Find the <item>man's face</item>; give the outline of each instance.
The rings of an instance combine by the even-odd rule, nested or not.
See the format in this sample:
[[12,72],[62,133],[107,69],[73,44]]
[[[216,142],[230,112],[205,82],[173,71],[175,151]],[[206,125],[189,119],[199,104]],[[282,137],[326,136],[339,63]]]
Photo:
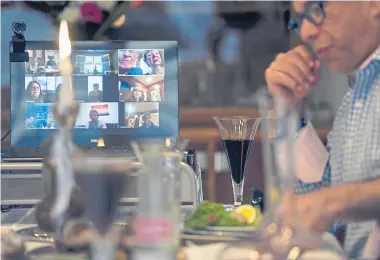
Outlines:
[[91,121],[97,121],[99,116],[98,113],[94,112],[90,112],[89,116],[90,116]]
[[124,68],[131,68],[135,66],[135,63],[137,59],[137,54],[129,51],[120,51],[119,54],[119,62],[121,67]]
[[[373,26],[379,23],[374,16],[374,4],[368,1],[343,2],[333,1],[325,1],[324,7],[326,15],[325,19],[321,26],[317,27],[304,18],[300,30],[301,39],[311,45],[321,61],[326,62],[330,70],[347,74],[357,69],[360,65],[370,54],[373,49],[372,45],[376,45],[376,38],[375,34],[379,35],[378,30],[373,30]],[[308,1],[294,1],[293,6],[296,13],[302,14]]]
[[149,125],[151,122],[151,116],[149,115],[147,116],[145,116],[144,119],[144,123]]
[[147,63],[150,67],[151,66],[153,65],[158,66],[162,64],[161,56],[158,50],[152,50],[147,53]]
[[93,85],[93,89],[96,91],[100,90],[99,89],[99,86],[97,85]]

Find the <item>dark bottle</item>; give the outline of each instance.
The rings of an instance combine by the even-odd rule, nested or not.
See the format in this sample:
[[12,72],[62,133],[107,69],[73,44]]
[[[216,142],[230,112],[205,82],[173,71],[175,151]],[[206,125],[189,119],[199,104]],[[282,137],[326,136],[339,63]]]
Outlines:
[[264,210],[264,195],[263,191],[254,188],[252,189],[251,190],[251,197],[252,195],[251,202],[252,206],[253,206],[260,209],[262,213]]

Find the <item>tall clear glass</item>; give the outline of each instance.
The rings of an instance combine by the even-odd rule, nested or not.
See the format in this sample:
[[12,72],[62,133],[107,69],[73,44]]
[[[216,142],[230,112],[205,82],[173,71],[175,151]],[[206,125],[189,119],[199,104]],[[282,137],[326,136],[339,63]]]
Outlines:
[[95,260],[114,259],[114,256],[119,236],[118,230],[113,225],[118,203],[126,184],[125,179],[127,174],[137,167],[131,161],[126,158],[88,158],[77,155],[73,160],[73,170],[76,182],[79,186],[83,194],[86,211],[86,215],[90,221],[94,230],[92,238],[91,251],[91,259]]
[[243,191],[244,185],[246,164],[250,150],[251,144],[256,134],[260,122],[260,118],[239,116],[234,116],[232,117],[214,117],[214,120],[218,128],[228,160],[230,167],[234,199],[234,206],[241,206],[243,199]]
[[264,91],[259,98],[262,121],[261,127],[263,138],[263,154],[265,169],[265,209],[263,219],[258,234],[251,239],[228,245],[222,252],[219,259],[224,260],[234,260],[247,259],[251,260],[274,259],[311,259],[315,260],[330,259],[347,259],[342,250],[337,244],[333,237],[326,233],[321,236],[297,226],[297,214],[293,209],[296,196],[293,191],[295,164],[295,157],[294,146],[296,139],[296,135],[300,120],[296,108],[282,99],[273,99],[268,92]]
[[168,260],[175,259],[179,248],[179,243],[181,220],[180,202],[181,196],[181,163],[187,140],[173,142],[169,138],[164,142],[152,139],[147,139],[132,143],[135,154],[143,164],[143,167],[139,173],[138,196],[140,200],[137,210],[137,214],[133,222],[134,240],[133,259],[154,259],[159,260],[163,259]]

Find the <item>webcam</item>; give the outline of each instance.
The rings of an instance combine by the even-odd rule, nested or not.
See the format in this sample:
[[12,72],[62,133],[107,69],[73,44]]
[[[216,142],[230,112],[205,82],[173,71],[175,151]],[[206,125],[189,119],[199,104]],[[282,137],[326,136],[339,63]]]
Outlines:
[[13,32],[17,35],[24,35],[22,34],[26,31],[27,27],[25,23],[26,22],[20,21],[15,21],[14,23],[13,21],[12,28]]
[[10,62],[28,62],[29,60],[29,53],[25,51],[26,42],[25,44],[25,38],[23,34],[26,31],[27,27],[24,21],[14,21],[12,25],[13,34],[11,43],[12,47],[12,50],[9,55],[10,59]]

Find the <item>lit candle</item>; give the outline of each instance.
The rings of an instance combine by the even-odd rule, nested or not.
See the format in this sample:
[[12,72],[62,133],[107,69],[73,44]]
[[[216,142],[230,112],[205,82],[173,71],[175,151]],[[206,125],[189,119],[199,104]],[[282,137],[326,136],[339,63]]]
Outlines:
[[69,34],[67,22],[63,20],[60,25],[59,38],[59,44],[60,66],[60,70],[63,81],[62,86],[60,90],[58,102],[60,109],[68,105],[70,105],[73,100],[72,85],[72,66],[70,58],[71,54],[71,43],[69,38]]

